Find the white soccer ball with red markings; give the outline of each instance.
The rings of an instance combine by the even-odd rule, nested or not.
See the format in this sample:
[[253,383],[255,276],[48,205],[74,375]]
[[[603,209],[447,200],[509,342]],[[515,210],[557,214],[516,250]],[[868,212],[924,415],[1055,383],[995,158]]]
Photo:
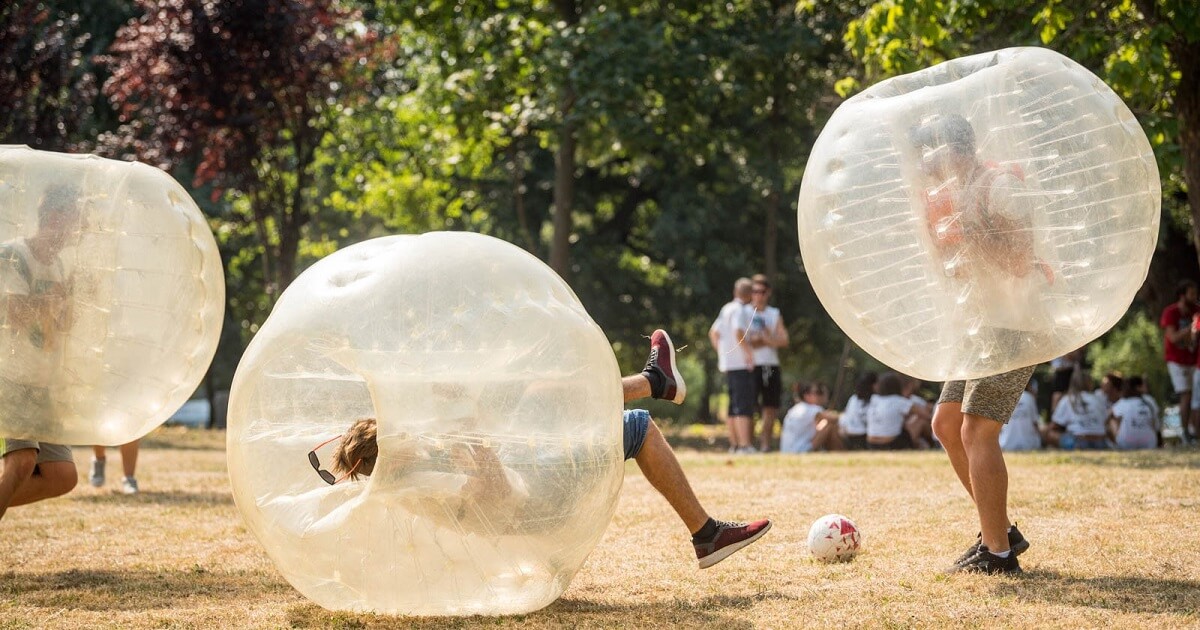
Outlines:
[[856,525],[847,517],[837,514],[828,514],[814,522],[809,532],[808,543],[809,550],[815,559],[828,563],[849,561],[857,554],[861,541],[861,535]]

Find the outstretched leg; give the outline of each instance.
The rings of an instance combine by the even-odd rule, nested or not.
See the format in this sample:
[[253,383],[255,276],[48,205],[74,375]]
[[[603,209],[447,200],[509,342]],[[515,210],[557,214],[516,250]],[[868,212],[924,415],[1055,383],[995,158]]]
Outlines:
[[634,458],[648,481],[669,503],[690,532],[700,568],[708,568],[755,541],[767,532],[771,525],[770,520],[760,520],[749,524],[719,521],[710,517],[698,500],[671,448],[647,412],[643,410],[625,411],[624,424],[624,442],[626,459]]

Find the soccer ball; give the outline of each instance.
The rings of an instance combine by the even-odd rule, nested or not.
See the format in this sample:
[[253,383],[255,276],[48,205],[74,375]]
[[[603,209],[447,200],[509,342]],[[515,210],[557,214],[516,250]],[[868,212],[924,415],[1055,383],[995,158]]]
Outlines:
[[829,514],[815,521],[810,530],[808,540],[808,546],[813,557],[822,562],[828,563],[849,561],[857,554],[861,540],[861,535],[855,524],[847,517],[837,514]]

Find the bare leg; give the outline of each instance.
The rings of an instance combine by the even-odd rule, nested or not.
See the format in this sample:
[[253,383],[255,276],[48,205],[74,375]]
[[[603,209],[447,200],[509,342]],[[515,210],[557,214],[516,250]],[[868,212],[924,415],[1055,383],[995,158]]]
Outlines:
[[650,422],[643,446],[635,458],[647,481],[664,496],[688,529],[689,533],[694,534],[704,526],[709,517],[695,495],[673,452],[654,422]]
[[778,417],[778,408],[774,407],[763,407],[762,412],[763,420],[761,430],[759,436],[759,449],[764,452],[769,451],[772,447],[774,440],[774,432]]
[[[36,465],[37,449],[22,449],[10,453],[3,458],[3,470],[0,474],[0,519],[9,507],[23,505],[69,493],[75,487],[77,480],[77,473],[73,462],[46,462]],[[39,474],[34,474],[35,467],[39,469]]]
[[729,444],[731,449],[736,449],[739,445],[738,443],[737,432],[735,428],[735,417],[726,415],[725,423],[727,428]]
[[733,425],[736,438],[736,445],[739,447],[749,447],[752,443],[752,418],[749,416],[733,416]]
[[933,431],[942,445],[958,478],[970,496],[974,499],[972,489],[967,455],[962,439],[962,432],[964,417],[961,408],[961,403],[947,403],[938,404],[933,415],[932,426]]
[[645,376],[638,374],[639,375],[626,376],[622,378],[623,397],[625,402],[651,397],[651,387],[649,381]]
[[95,459],[100,461],[104,461],[106,459],[105,446],[93,446],[93,454]]
[[1007,503],[1008,475],[999,442],[999,434],[1004,424],[991,419],[971,414],[964,414],[962,441],[967,453],[972,490],[980,520],[980,529],[983,543],[992,553],[1009,551]]
[[120,447],[124,475],[130,478],[135,477],[135,474],[139,450],[139,442],[136,440]]
[[1192,436],[1197,436],[1197,428],[1192,425],[1193,420],[1200,420],[1200,414],[1193,413],[1191,408],[1192,392],[1193,391],[1190,390],[1179,393],[1179,405],[1180,411],[1181,427],[1184,431]]
[[927,428],[925,419],[915,415],[907,418],[904,422],[904,429],[908,434],[913,445],[920,450],[927,450],[932,447],[924,437]]

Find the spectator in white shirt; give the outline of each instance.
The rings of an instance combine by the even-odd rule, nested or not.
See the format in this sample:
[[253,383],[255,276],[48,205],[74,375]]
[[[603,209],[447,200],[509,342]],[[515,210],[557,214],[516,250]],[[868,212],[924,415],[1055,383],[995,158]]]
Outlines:
[[1002,428],[999,439],[1002,450],[1011,451],[1038,450],[1041,446],[1041,436],[1039,428],[1039,412],[1036,401],[1036,381],[1031,379],[1021,396],[1008,423]]
[[748,278],[740,278],[735,282],[732,300],[724,305],[709,331],[709,337],[718,354],[718,368],[725,375],[729,391],[729,406],[726,423],[729,432],[730,452],[740,454],[758,452],[752,445],[752,427],[751,423],[757,389],[754,379],[754,361],[752,345],[746,341],[754,310],[749,304],[752,294],[753,282]]
[[780,451],[784,453],[804,453],[821,450],[840,450],[844,448],[838,429],[839,414],[835,411],[824,409],[828,403],[829,391],[826,385],[816,381],[803,389],[803,401],[793,406],[785,416],[781,433]]

